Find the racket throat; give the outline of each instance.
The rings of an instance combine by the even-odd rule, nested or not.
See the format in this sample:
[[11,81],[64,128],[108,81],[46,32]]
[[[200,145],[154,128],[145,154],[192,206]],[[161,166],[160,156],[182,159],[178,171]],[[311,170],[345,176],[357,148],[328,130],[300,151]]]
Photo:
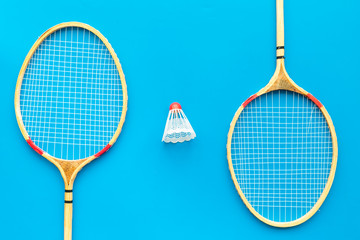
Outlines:
[[86,159],[70,161],[57,159],[57,160],[52,162],[58,167],[58,168],[63,178],[65,186],[65,190],[66,189],[72,190],[74,181],[76,177],[78,172],[82,169],[83,166],[87,164],[87,161],[91,161],[93,159]]
[[286,71],[284,61],[284,59],[277,59],[277,63],[275,72],[268,84],[256,94],[259,95],[269,92],[277,90],[286,90],[299,93],[306,92],[301,88],[291,79]]

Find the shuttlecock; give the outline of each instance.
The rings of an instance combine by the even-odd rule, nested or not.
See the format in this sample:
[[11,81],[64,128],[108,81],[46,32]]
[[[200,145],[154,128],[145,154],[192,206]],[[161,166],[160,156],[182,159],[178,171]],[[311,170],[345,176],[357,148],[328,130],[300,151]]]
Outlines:
[[197,136],[196,135],[192,127],[187,118],[182,110],[181,106],[180,104],[175,102],[170,105],[170,110],[168,115],[166,124],[162,140],[163,141],[167,143],[171,142],[174,143],[188,141],[195,138]]

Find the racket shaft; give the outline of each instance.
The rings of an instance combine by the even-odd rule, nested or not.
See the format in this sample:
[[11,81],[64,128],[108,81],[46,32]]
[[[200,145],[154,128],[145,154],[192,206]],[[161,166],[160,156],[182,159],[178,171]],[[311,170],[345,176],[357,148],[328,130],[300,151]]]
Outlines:
[[284,15],[283,4],[283,0],[276,0],[277,7],[276,8],[276,20],[277,38],[277,57],[283,57],[284,55]]
[[[65,192],[65,196],[64,213],[64,240],[71,240],[72,238],[72,215],[73,211],[72,196],[72,191],[70,192]],[[65,190],[68,191],[70,190]]]

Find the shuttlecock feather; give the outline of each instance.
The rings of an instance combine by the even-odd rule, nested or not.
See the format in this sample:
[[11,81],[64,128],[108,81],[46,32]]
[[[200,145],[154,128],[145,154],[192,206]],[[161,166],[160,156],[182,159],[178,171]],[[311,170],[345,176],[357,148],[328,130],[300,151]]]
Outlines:
[[162,140],[163,141],[167,143],[171,142],[174,143],[188,141],[195,138],[197,136],[196,135],[193,129],[186,116],[182,110],[181,105],[178,103],[172,103],[170,106],[170,110],[168,115],[166,124]]

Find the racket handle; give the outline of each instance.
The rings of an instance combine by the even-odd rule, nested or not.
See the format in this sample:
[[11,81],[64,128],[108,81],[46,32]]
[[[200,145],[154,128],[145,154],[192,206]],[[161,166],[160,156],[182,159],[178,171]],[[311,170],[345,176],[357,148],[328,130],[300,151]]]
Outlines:
[[276,0],[276,16],[277,42],[277,49],[276,53],[277,59],[284,59],[284,11],[283,4],[284,0]]
[[71,240],[72,238],[72,220],[73,206],[72,201],[73,203],[73,199],[72,188],[71,190],[67,189],[65,189],[65,195],[64,214],[64,240]]

